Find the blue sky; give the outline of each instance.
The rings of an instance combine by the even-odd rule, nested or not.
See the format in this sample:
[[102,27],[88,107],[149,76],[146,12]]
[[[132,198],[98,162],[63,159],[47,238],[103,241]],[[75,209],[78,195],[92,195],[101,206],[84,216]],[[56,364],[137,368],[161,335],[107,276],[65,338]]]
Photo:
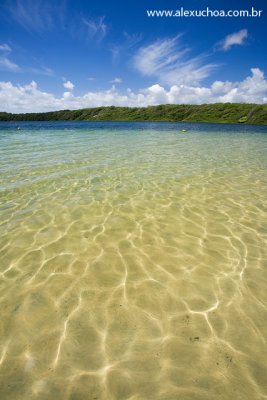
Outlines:
[[[263,1],[193,0],[145,0],[141,1],[125,0],[83,0],[2,0],[0,6],[0,111],[24,112],[86,107],[102,105],[120,105],[139,106],[164,103],[202,103],[219,101],[264,103],[267,99],[267,83],[263,75],[267,70],[267,53],[266,36],[267,8]],[[149,18],[145,10],[175,10],[181,7],[188,9],[203,9],[207,6],[214,10],[249,9],[254,8],[262,11],[262,18]]]

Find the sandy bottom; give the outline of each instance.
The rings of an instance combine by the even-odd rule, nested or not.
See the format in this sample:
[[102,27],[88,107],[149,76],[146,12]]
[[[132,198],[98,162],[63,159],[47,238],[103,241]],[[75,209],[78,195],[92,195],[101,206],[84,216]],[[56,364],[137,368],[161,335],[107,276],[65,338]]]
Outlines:
[[[247,136],[243,139],[196,133],[178,138],[172,133],[149,132],[122,134],[102,132],[86,136],[84,132],[63,134],[38,133],[45,143],[36,145],[36,134],[6,137],[2,150],[3,189],[1,193],[0,290],[0,400],[150,400],[230,400],[254,400],[267,399],[267,268],[267,202],[266,161],[266,138],[258,138],[258,145]],[[58,147],[48,143],[53,134],[53,141],[58,140]]]

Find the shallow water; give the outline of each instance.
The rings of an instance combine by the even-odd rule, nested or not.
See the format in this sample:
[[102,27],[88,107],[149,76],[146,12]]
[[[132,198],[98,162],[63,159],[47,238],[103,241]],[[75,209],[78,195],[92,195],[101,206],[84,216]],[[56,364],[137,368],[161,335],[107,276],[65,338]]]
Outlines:
[[[196,124],[92,123],[19,123],[21,130],[16,130],[18,123],[0,123],[1,214],[0,269],[0,400],[118,400],[215,400],[250,400],[267,399],[267,269],[267,127]],[[185,126],[190,132],[179,133]]]

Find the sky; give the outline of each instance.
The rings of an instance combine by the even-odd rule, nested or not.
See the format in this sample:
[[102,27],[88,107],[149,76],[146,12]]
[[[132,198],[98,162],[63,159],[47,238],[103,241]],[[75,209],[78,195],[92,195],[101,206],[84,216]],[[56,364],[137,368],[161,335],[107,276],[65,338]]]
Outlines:
[[[0,111],[13,112],[38,112],[63,109],[73,109],[111,105],[137,107],[168,103],[181,104],[197,104],[221,102],[267,103],[267,81],[264,75],[267,71],[267,5],[261,0],[141,0],[0,0]],[[261,10],[261,17],[235,17],[230,18],[214,17],[148,17],[147,10],[180,10],[182,6],[186,10],[200,10],[208,7],[212,10],[252,10]]]

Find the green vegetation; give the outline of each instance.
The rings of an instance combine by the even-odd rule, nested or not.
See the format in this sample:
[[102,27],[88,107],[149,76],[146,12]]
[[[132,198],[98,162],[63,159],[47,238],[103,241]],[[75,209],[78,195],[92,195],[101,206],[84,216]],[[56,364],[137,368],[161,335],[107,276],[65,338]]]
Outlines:
[[11,113],[0,112],[0,121],[35,121],[66,120],[113,121],[157,121],[180,122],[203,122],[226,123],[267,124],[267,104],[261,105],[251,104],[225,103],[218,103],[214,104],[190,105],[162,105],[138,108],[122,107],[116,107],[112,106],[108,107],[89,108],[76,110],[66,110],[42,113],[11,114]]

